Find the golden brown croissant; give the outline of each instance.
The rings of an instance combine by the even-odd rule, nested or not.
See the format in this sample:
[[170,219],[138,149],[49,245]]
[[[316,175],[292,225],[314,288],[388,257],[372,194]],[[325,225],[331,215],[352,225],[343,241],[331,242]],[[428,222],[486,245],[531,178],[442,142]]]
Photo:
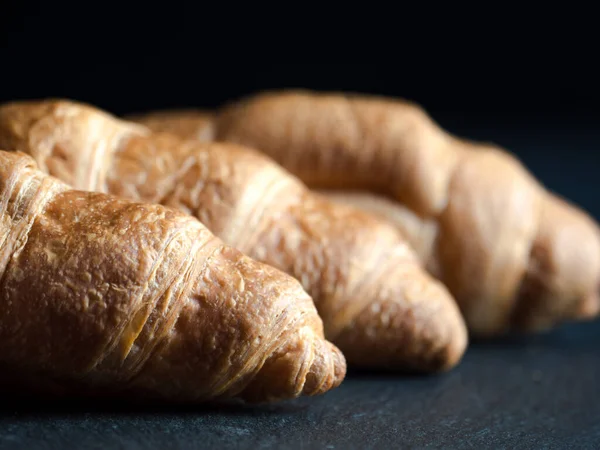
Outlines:
[[128,116],[127,120],[142,123],[156,132],[170,132],[187,139],[192,139],[204,142],[210,142],[214,140],[213,119],[213,114],[209,111],[205,110],[187,109],[178,109],[165,112],[159,111],[147,113],[142,113]]
[[[600,235],[597,224],[584,212],[546,190],[511,153],[492,145],[470,142],[453,136],[443,130],[418,106],[409,102],[366,95],[289,91],[261,93],[224,106],[215,117],[212,131],[214,139],[242,144],[260,149],[314,189],[327,190],[333,199],[388,217],[404,232],[430,272],[445,283],[458,301],[472,333],[490,336],[514,328],[532,331],[546,328],[563,321],[595,317],[599,312],[600,260]],[[165,130],[184,115],[163,113],[170,121]],[[190,136],[193,128],[191,119],[185,133]],[[203,115],[202,127],[208,127]]]
[[346,362],[339,350],[323,338],[323,326],[312,301],[295,279],[271,267],[255,261],[226,245],[193,217],[158,205],[144,204],[99,193],[77,191],[38,170],[32,158],[21,153],[0,151],[0,368],[17,380],[28,379],[55,385],[58,393],[122,392],[168,400],[190,402],[236,397],[261,402],[321,394],[339,385],[345,376]]
[[226,243],[297,278],[313,298],[324,323],[326,337],[340,348],[350,364],[366,367],[385,367],[431,371],[449,369],[461,359],[467,343],[466,328],[456,304],[444,286],[422,269],[415,254],[392,226],[350,207],[338,205],[310,192],[299,181],[262,154],[233,144],[207,144],[182,140],[170,134],[151,133],[146,127],[119,120],[90,106],[63,101],[9,103],[0,108],[0,146],[25,151],[33,156],[42,169],[81,189],[105,192],[173,207],[194,215]]

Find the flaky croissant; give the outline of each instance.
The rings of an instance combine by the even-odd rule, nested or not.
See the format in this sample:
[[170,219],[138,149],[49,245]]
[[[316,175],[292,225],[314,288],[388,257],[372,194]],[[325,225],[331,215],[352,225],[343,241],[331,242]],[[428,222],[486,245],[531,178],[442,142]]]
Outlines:
[[325,336],[342,350],[349,363],[355,366],[433,371],[449,369],[460,361],[467,343],[466,328],[456,304],[444,286],[422,269],[414,253],[393,227],[353,208],[335,204],[307,190],[302,183],[262,154],[233,144],[205,144],[180,139],[170,134],[151,133],[148,128],[120,120],[92,107],[65,101],[9,103],[0,108],[0,146],[30,153],[44,170],[81,189],[107,192],[121,196],[170,206],[194,215],[226,243],[297,278],[314,300],[325,327]]
[[92,395],[103,393],[181,402],[193,402],[239,398],[252,402],[267,402],[323,393],[341,384],[347,367],[342,352],[323,338],[323,326],[312,301],[294,278],[249,258],[225,245],[194,218],[163,206],[139,203],[99,193],[77,191],[38,170],[32,158],[21,153],[0,151],[0,372],[3,390],[34,388],[55,395]]
[[[263,151],[314,189],[321,190],[337,201],[353,205],[391,219],[407,237],[430,272],[445,284],[458,301],[471,333],[483,336],[495,335],[511,329],[530,331],[545,329],[564,321],[596,317],[600,307],[600,236],[598,226],[587,213],[546,190],[511,153],[496,146],[459,139],[443,130],[417,105],[399,100],[357,94],[325,93],[294,90],[282,92],[265,92],[225,105],[216,113],[211,124],[208,112],[202,112],[201,120],[190,115],[190,111],[155,114],[151,126],[192,137],[195,128],[209,130],[205,137],[247,145]],[[173,127],[187,117],[186,130]]]
[[214,141],[214,116],[212,112],[207,110],[189,109],[180,109],[176,110],[160,111],[132,114],[125,118],[129,121],[141,123],[156,132],[166,132],[171,133],[186,139],[191,139],[203,142],[209,142]]

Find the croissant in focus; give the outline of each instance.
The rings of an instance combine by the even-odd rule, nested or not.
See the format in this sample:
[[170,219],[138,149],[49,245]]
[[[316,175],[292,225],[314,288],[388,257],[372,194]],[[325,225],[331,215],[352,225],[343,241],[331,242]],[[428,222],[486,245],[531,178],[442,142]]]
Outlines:
[[339,385],[345,376],[346,362],[339,350],[323,338],[323,326],[312,301],[296,280],[225,245],[196,219],[162,206],[138,203],[99,193],[77,191],[38,170],[32,158],[21,153],[0,151],[0,304],[0,367],[16,379],[49,385],[58,393],[127,393],[168,400],[189,402],[237,397],[252,402],[265,402],[323,393]]
[[[224,105],[211,120],[208,112],[181,111],[155,113],[135,120],[189,137],[197,136],[198,130],[206,130],[201,137],[247,145],[261,150],[314,189],[321,191],[335,201],[356,206],[390,220],[407,238],[430,273],[445,283],[458,302],[472,334],[489,337],[513,329],[528,331],[542,330],[564,321],[596,317],[600,307],[600,236],[598,226],[588,214],[545,189],[511,153],[496,146],[459,139],[443,130],[417,105],[399,100],[357,94],[325,93],[293,90],[284,92],[265,92]],[[184,129],[175,125],[186,120]]]
[[422,268],[416,256],[394,227],[354,208],[336,204],[311,192],[298,180],[262,154],[234,144],[201,143],[167,134],[153,133],[145,127],[118,119],[93,107],[68,101],[49,100],[17,102],[0,106],[0,146],[32,155],[41,169],[82,190],[107,192],[119,196],[172,207],[195,216],[223,241],[255,259],[273,266],[297,278],[313,299],[324,324],[326,338],[341,348],[349,364],[364,367],[427,371],[447,370],[457,364],[464,353],[467,342],[466,327],[454,300],[444,286]]

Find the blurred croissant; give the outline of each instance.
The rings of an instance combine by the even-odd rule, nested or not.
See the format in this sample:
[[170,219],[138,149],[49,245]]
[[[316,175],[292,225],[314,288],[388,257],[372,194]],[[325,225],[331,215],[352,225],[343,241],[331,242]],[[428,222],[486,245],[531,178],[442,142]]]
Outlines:
[[167,134],[153,133],[145,127],[118,119],[93,107],[71,101],[13,102],[0,107],[0,146],[32,155],[42,169],[80,189],[105,192],[150,203],[159,203],[194,215],[223,241],[255,259],[275,267],[295,277],[312,297],[324,324],[325,336],[342,350],[349,364],[362,367],[436,371],[449,369],[459,363],[467,344],[466,327],[454,300],[445,287],[422,268],[416,256],[394,227],[354,208],[336,204],[309,191],[301,182],[265,156],[235,144],[204,144]]
[[126,395],[187,403],[236,397],[253,402],[267,402],[323,393],[339,385],[345,376],[346,362],[339,350],[323,338],[323,325],[309,296],[295,279],[247,257],[225,245],[194,218],[161,206],[139,203],[103,194],[78,191],[38,170],[32,158],[21,153],[0,151],[0,363],[3,390],[33,389],[50,395]]
[[225,105],[213,115],[206,111],[161,111],[134,118],[150,126],[191,138],[234,142],[261,150],[307,184],[338,202],[356,206],[390,220],[408,239],[429,271],[446,285],[457,300],[472,333],[481,336],[497,335],[511,329],[526,331],[542,330],[565,321],[588,319],[597,316],[600,308],[600,235],[597,224],[588,214],[545,189],[512,154],[498,147],[457,138],[444,131],[418,106],[409,102],[364,95],[297,91],[265,92]]

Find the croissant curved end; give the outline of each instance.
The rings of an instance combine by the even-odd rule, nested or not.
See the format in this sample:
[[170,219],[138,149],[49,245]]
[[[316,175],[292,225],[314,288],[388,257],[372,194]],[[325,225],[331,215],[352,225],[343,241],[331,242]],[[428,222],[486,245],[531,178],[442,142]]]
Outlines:
[[339,386],[346,376],[347,367],[345,358],[341,351],[333,344],[320,337],[316,336],[314,340],[305,340],[301,342],[291,342],[285,345],[267,359],[260,370],[246,387],[240,396],[245,402],[253,404],[264,403],[295,399],[302,396],[314,396],[321,395]]
[[341,351],[334,345],[327,341],[319,341],[319,348],[315,358],[309,370],[302,390],[302,394],[308,396],[320,395],[330,390],[338,387],[344,379],[346,374],[346,361]]
[[465,353],[468,342],[468,333],[461,315],[452,298],[440,284],[431,281],[429,292],[406,289],[397,295],[371,304],[360,313],[353,322],[341,332],[333,342],[340,347],[351,364],[356,367],[367,369],[381,368],[419,373],[439,373],[446,372],[457,366]]
[[600,286],[597,292],[591,294],[587,296],[580,301],[576,310],[574,311],[573,318],[577,320],[592,320],[597,318],[600,314]]

